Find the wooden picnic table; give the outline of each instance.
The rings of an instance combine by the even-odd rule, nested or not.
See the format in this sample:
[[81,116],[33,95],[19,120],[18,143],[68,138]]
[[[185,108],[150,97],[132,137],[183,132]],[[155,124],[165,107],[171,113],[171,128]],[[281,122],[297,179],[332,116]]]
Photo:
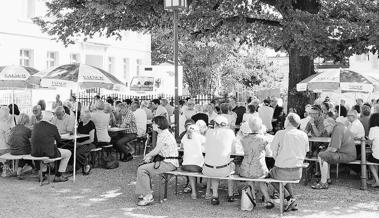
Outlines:
[[126,128],[116,127],[110,127],[109,129],[108,127],[108,132],[121,132],[126,130]]
[[75,135],[67,134],[63,134],[61,135],[60,135],[62,140],[72,140],[82,138],[89,137],[89,135],[87,134],[77,134],[75,139]]

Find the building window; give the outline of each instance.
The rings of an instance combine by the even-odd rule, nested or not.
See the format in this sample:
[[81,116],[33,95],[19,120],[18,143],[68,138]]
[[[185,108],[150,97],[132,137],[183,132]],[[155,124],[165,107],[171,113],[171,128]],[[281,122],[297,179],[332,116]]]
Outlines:
[[137,76],[139,76],[140,71],[141,73],[142,65],[142,59],[138,59],[136,60],[137,70]]
[[36,17],[36,0],[21,0],[21,5],[20,9],[21,9],[20,13],[21,19],[30,19],[34,17]]
[[23,66],[27,66],[32,67],[33,65],[33,51],[29,49],[21,49],[20,52],[20,65]]
[[71,64],[75,64],[80,63],[80,55],[76,53],[71,53],[70,56],[70,62]]
[[114,73],[114,57],[108,57],[108,72],[112,74]]
[[58,53],[56,52],[47,52],[47,63],[46,61],[47,65],[46,64],[47,68],[50,68],[58,65]]
[[124,58],[123,61],[123,71],[124,79],[128,79],[129,72],[130,68],[130,59],[128,58]]

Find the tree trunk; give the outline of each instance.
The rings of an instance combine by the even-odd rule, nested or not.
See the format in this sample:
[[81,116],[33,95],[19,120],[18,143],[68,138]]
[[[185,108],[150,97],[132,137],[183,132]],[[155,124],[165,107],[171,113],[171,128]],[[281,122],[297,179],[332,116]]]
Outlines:
[[289,108],[296,108],[299,115],[304,114],[304,109],[306,104],[311,103],[310,95],[306,92],[296,92],[296,84],[311,75],[315,73],[314,70],[314,62],[312,57],[308,56],[300,56],[300,52],[298,48],[293,48],[289,50],[289,70],[288,97],[287,112]]

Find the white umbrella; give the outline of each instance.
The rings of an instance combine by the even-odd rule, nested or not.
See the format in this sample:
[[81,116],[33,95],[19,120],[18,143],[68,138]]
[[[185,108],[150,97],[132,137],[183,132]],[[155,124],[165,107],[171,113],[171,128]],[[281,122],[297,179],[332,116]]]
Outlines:
[[[79,89],[100,88],[104,88],[110,90],[120,90],[126,88],[124,84],[114,76],[107,72],[99,68],[83,64],[68,64],[66,65],[58,66],[46,74],[41,78],[41,87],[51,87],[74,88],[75,91],[78,96]],[[73,179],[75,182],[76,156],[76,148],[77,144],[75,139],[74,141],[74,167]],[[77,125],[77,103],[75,106],[75,128]],[[78,132],[74,131],[74,138],[76,139],[77,133]]]

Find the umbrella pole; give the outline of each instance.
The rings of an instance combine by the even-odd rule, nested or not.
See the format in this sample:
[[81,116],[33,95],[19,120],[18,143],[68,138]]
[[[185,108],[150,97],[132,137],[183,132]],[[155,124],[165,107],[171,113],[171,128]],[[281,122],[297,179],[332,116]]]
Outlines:
[[16,126],[15,119],[14,111],[15,103],[15,96],[14,89],[12,89],[12,122],[14,122]]
[[[75,104],[75,117],[74,134],[74,146],[73,163],[73,182],[75,182],[76,176],[76,157],[77,141],[77,128],[78,112],[78,104]],[[76,92],[76,96],[78,96],[78,92],[79,86],[77,83]]]

